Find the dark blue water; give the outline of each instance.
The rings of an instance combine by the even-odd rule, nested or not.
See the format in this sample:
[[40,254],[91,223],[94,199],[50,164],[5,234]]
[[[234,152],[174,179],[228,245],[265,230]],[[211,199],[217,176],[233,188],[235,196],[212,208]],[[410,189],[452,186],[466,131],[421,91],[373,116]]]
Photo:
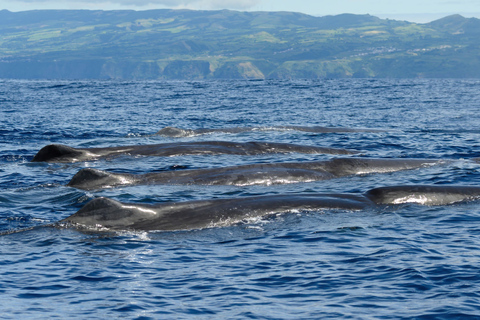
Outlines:
[[[290,212],[220,228],[171,232],[83,233],[75,229],[45,226],[73,214],[94,197],[107,196],[125,202],[153,203],[254,195],[320,192],[362,193],[374,187],[402,184],[441,184],[480,185],[480,165],[468,159],[480,156],[480,82],[476,80],[331,80],[325,81],[124,82],[104,81],[0,81],[0,233],[0,319],[103,319],[107,318],[156,319],[480,319],[480,202],[470,202],[447,206],[406,205],[359,211]],[[93,147],[201,140],[272,141],[361,150],[364,157],[454,159],[452,164],[401,172],[352,177],[308,183],[268,186],[138,186],[87,192],[63,186],[83,167],[137,173],[170,170],[175,166],[190,168],[208,168],[239,164],[330,159],[331,155],[284,154],[249,156],[126,157],[73,164],[29,163],[40,148],[53,142],[78,147]],[[385,132],[311,133],[292,131],[257,131],[234,134],[218,133],[176,139],[151,135],[165,126],[188,128],[268,127],[283,125],[320,126],[385,129]]]

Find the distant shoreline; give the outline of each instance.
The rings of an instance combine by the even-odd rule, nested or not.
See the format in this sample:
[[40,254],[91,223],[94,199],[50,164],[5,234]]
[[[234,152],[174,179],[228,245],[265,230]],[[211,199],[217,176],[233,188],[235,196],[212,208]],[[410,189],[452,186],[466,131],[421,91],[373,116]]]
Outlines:
[[165,79],[169,80],[224,79],[325,79],[348,78],[480,78],[480,50],[477,43],[480,35],[480,19],[453,15],[422,24],[381,18],[370,15],[346,14],[318,17],[292,12],[273,12],[207,11],[158,9],[142,11],[125,10],[113,11],[89,10],[39,10],[15,12],[0,10],[0,79]]

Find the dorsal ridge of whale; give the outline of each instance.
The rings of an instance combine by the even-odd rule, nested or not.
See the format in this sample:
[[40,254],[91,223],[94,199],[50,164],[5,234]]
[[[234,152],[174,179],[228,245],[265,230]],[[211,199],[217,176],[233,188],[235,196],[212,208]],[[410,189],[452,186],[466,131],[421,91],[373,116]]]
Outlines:
[[132,175],[126,174],[120,174],[112,173],[96,169],[90,168],[85,168],[77,172],[66,186],[78,188],[80,186],[84,189],[86,185],[88,190],[102,188],[108,188],[116,186],[132,184],[135,180]]
[[[36,154],[32,160],[32,162],[72,162],[72,159],[81,159],[87,152],[69,146],[58,144],[52,144],[44,147]],[[63,160],[67,158],[69,160]]]
[[100,197],[92,200],[73,215],[65,219],[60,221],[60,223],[69,223],[78,224],[91,227],[104,227],[108,228],[112,226],[119,227],[127,227],[132,225],[132,221],[137,222],[150,219],[159,215],[158,213],[149,209],[147,205],[127,205],[112,199],[104,197]]

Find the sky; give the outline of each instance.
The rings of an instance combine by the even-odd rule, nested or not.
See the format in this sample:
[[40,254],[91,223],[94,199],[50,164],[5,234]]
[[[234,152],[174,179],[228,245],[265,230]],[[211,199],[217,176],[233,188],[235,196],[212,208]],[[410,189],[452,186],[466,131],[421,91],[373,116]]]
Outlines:
[[369,14],[380,17],[422,23],[431,21],[452,14],[460,14],[466,17],[475,17],[480,18],[480,0],[0,0],[0,9],[6,9],[12,11],[21,11],[41,9],[74,9],[107,10],[129,9],[136,10],[162,9],[167,8],[175,9],[184,8],[198,10],[216,10],[225,9],[245,11],[287,11],[300,12],[316,16],[334,15],[343,13],[364,14]]

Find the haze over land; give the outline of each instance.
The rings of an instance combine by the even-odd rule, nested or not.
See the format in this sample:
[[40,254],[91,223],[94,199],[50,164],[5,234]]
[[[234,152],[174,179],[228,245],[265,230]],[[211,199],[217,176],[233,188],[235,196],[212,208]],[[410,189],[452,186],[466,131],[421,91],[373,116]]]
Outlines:
[[455,14],[460,14],[466,17],[475,17],[480,18],[480,3],[475,0],[452,0],[448,1],[442,0],[408,0],[396,1],[374,0],[318,0],[314,1],[308,0],[0,0],[0,9],[5,9],[16,12],[30,10],[60,9],[105,10],[137,10],[170,9],[211,10],[263,11],[278,12],[297,12],[315,16],[337,15],[345,13],[358,14],[369,14],[383,18],[388,18],[398,20],[403,20],[420,23],[425,23]]
[[264,79],[373,77],[408,78],[426,77],[449,78],[480,78],[480,20],[454,15],[424,24],[378,18],[370,15],[357,15],[347,14],[317,17],[291,12],[198,11],[161,9],[163,10],[131,11],[45,10],[18,12],[0,11],[0,78],[108,79]]

